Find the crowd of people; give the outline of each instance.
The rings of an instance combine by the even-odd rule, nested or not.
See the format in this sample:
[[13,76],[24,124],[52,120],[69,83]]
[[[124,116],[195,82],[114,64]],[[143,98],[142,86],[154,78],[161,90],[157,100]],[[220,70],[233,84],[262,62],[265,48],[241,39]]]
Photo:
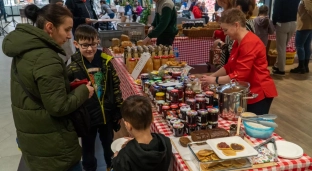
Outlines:
[[[3,41],[3,52],[8,56],[13,58],[11,70],[11,96],[13,116],[17,133],[18,143],[26,163],[30,170],[73,171],[93,171],[97,170],[97,160],[95,156],[95,137],[99,134],[103,149],[107,170],[121,171],[134,170],[168,170],[171,159],[172,148],[169,138],[163,135],[151,133],[150,128],[153,119],[151,104],[147,98],[140,96],[132,96],[123,101],[120,89],[120,80],[112,63],[113,57],[106,54],[98,49],[99,42],[98,27],[92,20],[98,17],[93,7],[93,0],[74,0],[66,1],[63,8],[63,0],[51,0],[50,4],[40,8],[35,5],[28,5],[25,9],[25,14],[35,25],[18,24],[15,30],[8,34]],[[251,92],[258,94],[256,98],[248,101],[247,111],[255,113],[259,115],[268,113],[273,99],[278,95],[274,82],[271,78],[266,56],[266,49],[268,34],[272,34],[276,30],[278,57],[277,62],[273,69],[273,73],[284,75],[286,45],[296,29],[296,45],[299,62],[298,67],[290,71],[294,73],[309,73],[308,65],[311,52],[310,46],[312,34],[312,0],[294,0],[290,1],[276,0],[273,11],[273,21],[269,20],[268,13],[269,9],[266,5],[259,8],[259,14],[257,18],[251,19],[255,4],[255,0],[217,0],[217,4],[222,7],[223,11],[219,20],[222,29],[214,33],[221,36],[214,43],[215,48],[220,48],[222,52],[222,65],[219,70],[214,73],[202,76],[200,80],[212,84],[228,84],[232,79],[249,82]],[[145,44],[153,38],[157,38],[157,44],[172,45],[175,37],[178,32],[176,24],[177,20],[177,12],[173,0],[153,0],[156,4],[155,17],[143,42]],[[114,132],[119,131],[121,121],[125,124],[126,129],[133,138],[129,138],[126,147],[114,154],[110,147],[113,141]],[[69,117],[79,111],[88,115],[90,122],[88,126],[81,126],[86,130],[86,135],[81,136],[82,150],[79,144],[77,133],[77,119]],[[197,18],[205,18],[207,24],[209,20],[208,11],[204,3],[193,1],[190,9]],[[134,7],[128,4],[125,9],[125,14],[133,14],[133,22],[142,11],[142,7],[136,1]],[[69,55],[71,60],[67,62],[69,58],[63,49],[69,39],[73,39],[73,44],[77,50],[74,54]],[[100,1],[102,13],[114,17],[105,1]],[[80,161],[82,157],[82,168]]]

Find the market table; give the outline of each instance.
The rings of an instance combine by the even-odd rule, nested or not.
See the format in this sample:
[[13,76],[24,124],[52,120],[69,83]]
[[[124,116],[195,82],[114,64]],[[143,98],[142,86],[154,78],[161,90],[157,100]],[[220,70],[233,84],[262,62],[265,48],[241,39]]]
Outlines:
[[[132,95],[138,94],[143,95],[141,87],[135,84],[133,79],[127,71],[123,62],[123,58],[121,56],[117,56],[112,62],[116,70],[121,81],[121,85],[120,86],[122,93],[124,99]],[[312,170],[312,158],[305,154],[301,158],[297,159],[291,160],[280,158],[276,166],[269,167],[257,169],[250,169],[255,171],[292,170],[302,170],[300,171]],[[156,112],[153,112],[154,120],[151,126],[151,131],[156,133],[160,133],[169,137],[173,135],[165,120]],[[174,156],[173,169],[175,171],[189,171],[187,166],[181,157],[177,152],[172,155]],[[231,124],[236,123],[237,122],[224,120],[221,117],[218,122],[219,126],[220,127],[228,130]],[[255,146],[265,141],[263,140],[250,137],[247,135],[244,136]],[[277,140],[285,140],[275,133],[271,135]],[[111,54],[110,50],[105,49],[105,53]]]
[[[214,39],[210,37],[200,37],[196,38],[184,37],[176,37],[173,43],[173,47],[177,47],[179,51],[179,57],[180,61],[186,61],[189,65],[193,65],[204,64],[209,61],[209,52],[214,41]],[[295,35],[294,37],[293,35],[288,44],[288,47],[291,47],[295,49]],[[276,40],[276,38],[275,34],[273,35],[269,35],[269,40]],[[156,44],[156,39],[152,39],[152,43]]]

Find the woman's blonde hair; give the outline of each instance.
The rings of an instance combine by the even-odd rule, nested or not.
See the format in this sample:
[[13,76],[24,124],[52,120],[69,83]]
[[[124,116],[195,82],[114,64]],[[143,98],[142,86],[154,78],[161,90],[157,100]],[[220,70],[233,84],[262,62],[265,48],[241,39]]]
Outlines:
[[235,24],[233,23],[238,22],[241,26],[241,27],[245,28],[246,26],[246,20],[245,16],[246,17],[244,13],[240,10],[235,8],[234,8],[224,11],[220,19],[221,24],[222,23],[229,24]]

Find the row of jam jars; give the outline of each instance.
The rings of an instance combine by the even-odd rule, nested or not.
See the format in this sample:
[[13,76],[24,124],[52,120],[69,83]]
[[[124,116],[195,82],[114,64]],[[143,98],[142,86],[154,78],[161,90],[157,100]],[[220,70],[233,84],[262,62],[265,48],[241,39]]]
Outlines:
[[186,106],[181,106],[180,108],[180,112],[178,116],[179,116],[179,117],[182,122],[186,122],[187,112],[191,110],[191,109],[189,105],[184,105]]
[[214,92],[210,91],[206,91],[205,94],[205,98],[207,106],[213,106],[214,104],[213,105],[214,101]]
[[213,129],[218,127],[218,120],[219,110],[216,108],[209,108],[208,111],[208,125],[210,129]]
[[208,111],[204,109],[200,109],[196,112],[198,112],[198,117],[197,117],[198,119],[197,122],[198,120],[197,125],[197,130],[204,130],[208,129]]
[[170,103],[176,104],[179,103],[179,90],[177,89],[173,89],[170,91],[169,98]]

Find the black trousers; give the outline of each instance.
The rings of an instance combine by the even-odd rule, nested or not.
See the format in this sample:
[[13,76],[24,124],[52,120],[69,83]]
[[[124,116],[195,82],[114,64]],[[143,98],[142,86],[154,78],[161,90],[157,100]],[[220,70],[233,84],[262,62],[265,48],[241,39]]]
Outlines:
[[168,46],[173,44],[175,37],[160,37],[158,38],[157,39],[156,44],[159,45],[161,44],[165,46]]
[[111,167],[111,158],[113,155],[113,153],[111,149],[111,145],[113,141],[113,137],[114,135],[113,133],[112,122],[108,122],[106,125],[102,125],[95,127],[91,127],[89,135],[81,138],[82,142],[82,160],[83,158],[82,164],[85,171],[96,171],[97,167],[97,161],[95,157],[95,142],[97,134],[98,133],[99,133],[99,137],[101,141],[104,153],[104,158],[108,167]]
[[273,100],[273,98],[267,98],[267,97],[262,100],[256,103],[252,104],[248,104],[247,107],[247,112],[252,112],[258,115],[268,114],[269,112],[270,107]]

